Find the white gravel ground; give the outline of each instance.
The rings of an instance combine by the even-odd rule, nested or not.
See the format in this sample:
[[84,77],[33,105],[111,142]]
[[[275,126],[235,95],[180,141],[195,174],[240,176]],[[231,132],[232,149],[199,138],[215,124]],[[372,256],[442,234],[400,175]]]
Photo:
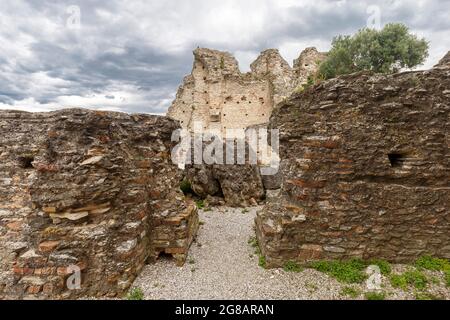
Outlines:
[[[258,258],[252,247],[248,243],[249,238],[254,236],[254,218],[258,208],[239,209],[220,207],[207,211],[199,211],[201,224],[196,241],[192,244],[186,264],[182,267],[177,267],[174,261],[168,258],[160,258],[155,264],[147,265],[134,283],[134,287],[139,287],[143,290],[146,299],[296,299],[349,299],[350,297],[341,294],[342,288],[347,286],[328,276],[312,269],[306,269],[300,273],[286,272],[281,269],[273,269],[267,270],[258,266]],[[387,294],[386,299],[414,299],[414,292],[407,293],[391,287],[383,276],[383,289]],[[443,285],[431,284],[429,291],[442,297],[449,299],[450,295],[449,290]],[[351,286],[362,292],[356,299],[364,299],[363,295],[366,290],[365,284]],[[394,266],[395,270],[403,267]]]

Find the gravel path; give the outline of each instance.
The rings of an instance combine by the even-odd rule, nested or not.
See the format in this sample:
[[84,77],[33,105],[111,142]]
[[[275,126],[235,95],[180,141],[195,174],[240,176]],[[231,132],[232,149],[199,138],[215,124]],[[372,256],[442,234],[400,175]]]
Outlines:
[[[340,293],[345,285],[322,273],[311,269],[306,269],[300,273],[286,272],[281,269],[274,269],[266,270],[258,266],[258,258],[248,241],[254,234],[253,228],[255,215],[258,208],[240,209],[221,207],[207,211],[199,210],[201,224],[197,239],[192,245],[186,264],[182,267],[177,267],[170,258],[160,258],[155,264],[147,265],[133,285],[142,289],[146,299],[295,299],[349,299]],[[385,278],[382,285],[390,291],[387,299],[413,299],[414,295],[390,288]],[[365,284],[354,286],[362,293],[357,297],[362,300]],[[449,297],[446,289],[435,288],[438,294]]]
[[[146,266],[134,285],[142,288],[147,299],[320,299],[331,299],[339,297],[339,286],[329,280],[327,276],[314,270],[306,270],[300,273],[288,273],[278,269],[266,270],[258,266],[258,257],[254,254],[254,250],[248,243],[249,238],[254,235],[253,226],[257,208],[249,208],[245,214],[242,209],[226,208],[220,207],[207,212],[203,211],[199,212],[201,224],[198,234],[197,240],[192,244],[186,264],[182,267],[176,267],[174,262],[169,259],[161,259],[155,264]],[[314,285],[318,287],[315,291]]]

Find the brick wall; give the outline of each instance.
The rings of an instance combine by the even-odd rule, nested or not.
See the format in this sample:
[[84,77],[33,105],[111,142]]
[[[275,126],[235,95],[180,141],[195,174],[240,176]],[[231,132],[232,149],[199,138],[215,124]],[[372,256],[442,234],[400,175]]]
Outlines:
[[[115,296],[124,293],[146,262],[156,259],[160,252],[172,253],[181,265],[198,226],[197,210],[192,203],[187,203],[179,189],[180,173],[170,160],[171,134],[177,127],[175,122],[163,117],[103,112],[75,109],[48,113],[31,113],[12,111],[0,111],[0,130],[1,134],[0,157],[0,298],[23,298],[31,296],[42,298],[72,298],[80,296]],[[81,272],[81,289],[69,290],[67,284],[77,266]]]
[[281,129],[281,170],[283,178],[281,195],[266,205],[256,220],[258,239],[269,266],[278,266],[289,260],[304,261],[323,259],[364,258],[382,258],[397,262],[411,261],[424,253],[450,258],[450,155],[449,150],[450,90],[450,70],[447,64],[427,71],[409,72],[386,76],[363,73],[340,77],[320,84],[292,97],[275,112],[270,121],[270,127]]

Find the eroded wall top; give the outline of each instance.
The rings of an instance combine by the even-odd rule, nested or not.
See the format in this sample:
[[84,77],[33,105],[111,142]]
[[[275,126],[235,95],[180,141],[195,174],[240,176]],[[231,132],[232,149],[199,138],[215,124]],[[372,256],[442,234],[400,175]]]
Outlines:
[[194,61],[192,73],[185,77],[182,84],[178,90],[176,98],[169,109],[168,116],[179,121],[182,127],[192,129],[195,122],[202,123],[203,128],[223,131],[228,128],[243,128],[268,122],[270,116],[274,106],[291,94],[294,89],[307,81],[308,76],[316,72],[319,63],[324,59],[325,55],[314,48],[308,48],[295,60],[293,69],[282,57],[277,49],[270,49],[263,51],[251,65],[251,72],[245,73],[240,72],[237,61],[230,53],[203,48],[199,48],[194,51]]

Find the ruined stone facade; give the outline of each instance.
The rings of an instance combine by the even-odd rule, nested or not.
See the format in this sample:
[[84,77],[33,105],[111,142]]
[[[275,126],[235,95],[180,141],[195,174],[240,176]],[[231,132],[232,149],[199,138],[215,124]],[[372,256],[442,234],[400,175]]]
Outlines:
[[306,82],[308,77],[316,72],[319,62],[323,60],[325,56],[314,48],[307,48],[294,63],[294,68],[290,67],[276,49],[270,49],[263,52],[251,65],[251,72],[241,73],[236,60],[230,53],[201,48],[194,51],[194,61],[192,73],[183,79],[183,83],[179,89],[175,100],[169,109],[167,115],[172,118],[180,121],[182,127],[192,130],[195,122],[202,122],[203,129],[216,130],[223,133],[225,129],[242,129],[259,124],[267,123],[275,105],[291,94],[293,90]]
[[393,262],[409,262],[422,255],[429,254],[450,259],[450,65],[448,59],[444,59],[435,68],[427,71],[409,72],[384,76],[367,73],[360,73],[336,78],[319,84],[293,96],[275,111],[270,121],[270,127],[279,128],[281,137],[280,148],[282,182],[281,195],[270,200],[256,218],[257,237],[268,266],[280,266],[290,260],[301,262],[323,259],[369,258],[383,258]]
[[[198,227],[197,209],[194,204],[187,202],[179,189],[181,174],[170,158],[171,134],[177,127],[176,122],[164,117],[103,112],[75,109],[48,113],[30,113],[14,111],[0,111],[0,120],[0,298],[72,298],[80,296],[115,296],[126,291],[145,263],[156,259],[161,252],[173,255],[181,265]],[[81,289],[70,290],[65,283],[78,267],[81,272]]]

